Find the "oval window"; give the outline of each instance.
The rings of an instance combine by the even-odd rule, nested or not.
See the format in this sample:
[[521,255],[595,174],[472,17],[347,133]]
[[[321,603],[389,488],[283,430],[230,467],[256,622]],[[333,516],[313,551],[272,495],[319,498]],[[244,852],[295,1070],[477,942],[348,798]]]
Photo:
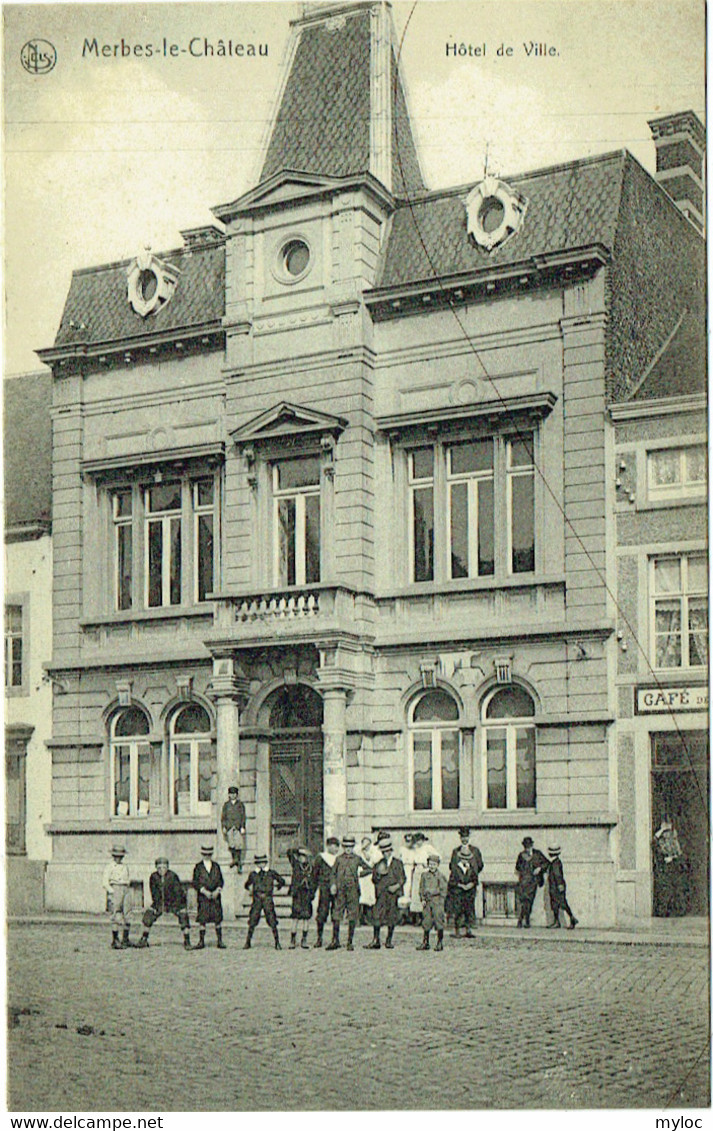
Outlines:
[[289,276],[293,278],[297,278],[304,274],[309,265],[310,259],[310,253],[308,245],[302,240],[296,239],[286,244],[282,252],[282,261],[284,269]]
[[479,217],[482,228],[486,233],[491,234],[497,230],[503,222],[505,215],[505,209],[503,204],[499,198],[495,196],[489,196],[484,200],[480,210]]
[[155,296],[158,285],[158,278],[154,271],[149,269],[145,269],[140,272],[137,288],[140,297],[144,302],[148,302]]

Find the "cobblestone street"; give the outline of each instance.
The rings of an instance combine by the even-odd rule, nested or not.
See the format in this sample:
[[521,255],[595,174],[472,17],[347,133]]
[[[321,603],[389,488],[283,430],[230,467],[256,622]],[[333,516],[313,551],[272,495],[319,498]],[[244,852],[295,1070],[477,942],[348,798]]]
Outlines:
[[[444,954],[415,952],[420,932],[400,930],[395,951],[364,952],[369,932],[358,931],[356,952],[274,951],[269,933],[259,930],[251,952],[242,952],[243,930],[227,930],[227,951],[216,951],[211,933],[206,951],[185,953],[177,926],[157,925],[148,950],[110,951],[107,930],[86,924],[10,926],[9,934],[9,1108],[14,1111],[116,1111],[633,1107],[708,1105],[708,954],[702,947],[592,943],[535,931],[526,940],[482,931],[474,943],[447,938]],[[205,1065],[213,1063],[221,1068],[204,1088]]]

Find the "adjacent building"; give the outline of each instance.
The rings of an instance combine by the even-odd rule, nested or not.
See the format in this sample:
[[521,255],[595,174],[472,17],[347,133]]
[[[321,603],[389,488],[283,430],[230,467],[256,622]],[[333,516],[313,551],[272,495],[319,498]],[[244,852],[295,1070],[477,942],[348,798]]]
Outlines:
[[[598,925],[651,913],[650,747],[633,703],[644,686],[681,685],[662,665],[647,631],[641,617],[659,597],[657,561],[672,554],[697,579],[705,543],[700,484],[701,434],[680,473],[695,476],[696,528],[660,531],[650,493],[669,464],[648,450],[650,405],[675,369],[683,396],[704,390],[704,358],[684,345],[704,324],[704,240],[670,195],[625,151],[430,193],[423,181],[387,4],[312,9],[295,22],[259,181],[239,199],[214,208],[217,225],[186,231],[182,248],[75,272],[54,346],[39,353],[53,372],[54,605],[52,791],[47,901],[52,908],[100,909],[100,877],[112,840],[125,840],[138,902],[159,848],[186,879],[232,782],[238,781],[248,814],[248,852],[266,848],[279,863],[292,843],[319,849],[326,833],[421,830],[448,856],[460,825],[471,824],[486,862],[479,898],[484,917],[503,922],[514,912],[513,867],[524,834],[562,847],[577,916]],[[688,599],[687,664],[697,668],[707,626],[707,604]],[[664,449],[676,451],[685,417],[655,417]],[[634,635],[647,656],[635,668]]]
[[43,909],[45,866],[51,854],[51,840],[46,831],[51,805],[51,762],[46,743],[51,739],[52,690],[44,669],[52,653],[51,440],[52,377],[49,372],[20,375],[4,383],[5,569],[5,795],[7,874],[7,906],[10,913],[34,912]]

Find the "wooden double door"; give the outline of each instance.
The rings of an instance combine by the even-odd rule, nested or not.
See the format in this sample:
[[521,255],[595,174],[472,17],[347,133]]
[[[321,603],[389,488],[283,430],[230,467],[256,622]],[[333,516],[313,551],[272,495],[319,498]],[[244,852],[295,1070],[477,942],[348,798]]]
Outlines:
[[321,729],[310,728],[302,730],[274,731],[270,745],[271,851],[273,866],[287,868],[287,849],[305,845],[313,855],[323,848],[323,738]]

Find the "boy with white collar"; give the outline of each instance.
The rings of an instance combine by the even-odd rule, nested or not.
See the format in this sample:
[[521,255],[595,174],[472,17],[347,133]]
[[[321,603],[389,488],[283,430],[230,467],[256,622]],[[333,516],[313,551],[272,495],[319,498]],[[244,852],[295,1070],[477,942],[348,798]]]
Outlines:
[[[128,866],[123,862],[126,851],[123,846],[114,845],[111,850],[112,862],[105,867],[103,878],[103,886],[108,898],[107,902],[112,924],[112,949],[126,949],[130,947],[129,936],[130,925],[127,918],[130,904],[130,880]],[[119,940],[119,930],[123,931],[121,942]]]

